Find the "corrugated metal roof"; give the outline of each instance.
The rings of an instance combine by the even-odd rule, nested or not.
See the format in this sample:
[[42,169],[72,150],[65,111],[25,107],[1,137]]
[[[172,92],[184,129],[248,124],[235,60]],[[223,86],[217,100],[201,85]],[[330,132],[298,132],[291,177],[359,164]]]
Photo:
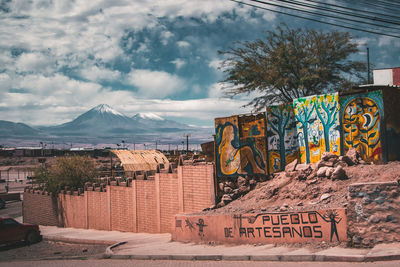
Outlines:
[[111,152],[117,156],[120,160],[125,172],[140,171],[145,171],[156,170],[158,164],[164,164],[164,168],[168,169],[170,164],[168,160],[165,155],[160,152],[156,150],[112,150]]

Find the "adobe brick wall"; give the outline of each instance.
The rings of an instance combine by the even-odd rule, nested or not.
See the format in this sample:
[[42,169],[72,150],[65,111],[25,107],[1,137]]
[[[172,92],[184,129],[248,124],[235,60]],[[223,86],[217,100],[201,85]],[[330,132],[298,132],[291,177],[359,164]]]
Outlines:
[[349,193],[348,197],[349,201],[348,208],[348,229],[349,245],[357,247],[371,247],[379,243],[400,242],[400,184],[396,181],[393,182],[381,182],[353,184],[349,186]]
[[38,191],[29,190],[24,192],[23,199],[23,223],[31,223],[43,225],[54,226],[63,226],[59,222],[57,213],[58,207],[57,198],[54,197],[48,194],[42,194],[42,192]]
[[89,229],[106,230],[111,230],[110,219],[110,208],[109,201],[107,192],[85,191],[85,196],[87,193],[88,209],[88,213],[87,211],[88,216],[87,220]]

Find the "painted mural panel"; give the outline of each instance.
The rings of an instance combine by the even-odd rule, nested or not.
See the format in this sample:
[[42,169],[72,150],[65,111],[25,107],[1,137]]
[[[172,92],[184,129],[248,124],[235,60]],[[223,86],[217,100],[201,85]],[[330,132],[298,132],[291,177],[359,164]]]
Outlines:
[[252,137],[240,139],[239,132],[239,116],[234,116],[226,118],[219,118],[215,119],[216,133],[216,161],[217,177],[236,176],[250,174],[265,174],[265,158],[262,151],[257,146],[256,138]]
[[341,115],[343,131],[343,149],[345,153],[352,147],[355,147],[365,161],[381,162],[383,158],[382,155],[382,140],[381,125],[383,118],[383,114],[382,91],[374,91],[372,92],[350,95],[341,97]]
[[239,134],[241,138],[254,137],[264,137],[265,135],[265,114],[263,113],[257,113],[259,114],[249,115],[243,115],[239,117]]
[[296,126],[296,122],[292,105],[283,104],[278,106],[268,106],[266,115],[267,121],[268,158],[268,167],[269,173],[271,173],[284,170],[286,165],[299,157],[299,146]]
[[297,120],[297,127],[300,150],[301,162],[304,163],[315,163],[319,161],[324,152],[331,152],[338,155],[340,154],[340,126],[338,116],[339,111],[338,94],[334,93],[335,94],[325,94],[295,99],[293,102],[295,116]]
[[247,138],[241,138],[241,145],[242,149],[240,150],[241,164],[242,168],[242,172],[248,174],[266,174],[266,153],[267,149],[265,137],[249,137]]

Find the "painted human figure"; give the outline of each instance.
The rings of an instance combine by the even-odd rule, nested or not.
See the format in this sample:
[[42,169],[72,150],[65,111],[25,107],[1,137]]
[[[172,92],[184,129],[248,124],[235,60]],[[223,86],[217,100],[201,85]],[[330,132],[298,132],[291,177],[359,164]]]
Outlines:
[[330,222],[331,224],[331,229],[330,242],[332,242],[333,235],[335,234],[338,242],[339,240],[339,238],[336,225],[337,224],[341,221],[342,218],[338,218],[338,221],[337,218],[337,214],[336,214],[332,212],[332,213],[329,214],[327,222]]
[[231,175],[236,173],[240,174],[244,174],[247,172],[243,169],[249,164],[251,165],[253,173],[266,173],[259,165],[261,165],[261,159],[255,157],[252,150],[250,146],[242,146],[236,147],[231,144],[234,138],[234,129],[233,125],[227,125],[224,129],[222,135],[221,142],[218,148],[218,152],[220,155],[220,161],[221,172],[225,175]]
[[204,220],[201,218],[199,218],[198,223],[195,224],[198,226],[199,232],[199,236],[204,236],[204,227],[208,226],[204,224]]

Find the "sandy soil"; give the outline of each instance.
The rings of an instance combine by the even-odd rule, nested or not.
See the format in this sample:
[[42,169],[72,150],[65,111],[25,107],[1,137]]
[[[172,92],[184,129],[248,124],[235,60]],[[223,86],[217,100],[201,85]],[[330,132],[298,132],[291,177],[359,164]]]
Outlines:
[[400,179],[400,162],[396,162],[391,162],[385,165],[360,165],[345,167],[344,168],[349,179],[345,180],[334,180],[324,177],[309,177],[305,180],[299,180],[297,176],[299,172],[283,172],[275,174],[272,179],[258,184],[255,189],[245,195],[221,208],[202,212],[205,214],[240,213],[255,213],[267,211],[289,211],[310,210],[346,207],[348,190],[349,185],[354,183],[369,182],[373,182],[396,181]]

